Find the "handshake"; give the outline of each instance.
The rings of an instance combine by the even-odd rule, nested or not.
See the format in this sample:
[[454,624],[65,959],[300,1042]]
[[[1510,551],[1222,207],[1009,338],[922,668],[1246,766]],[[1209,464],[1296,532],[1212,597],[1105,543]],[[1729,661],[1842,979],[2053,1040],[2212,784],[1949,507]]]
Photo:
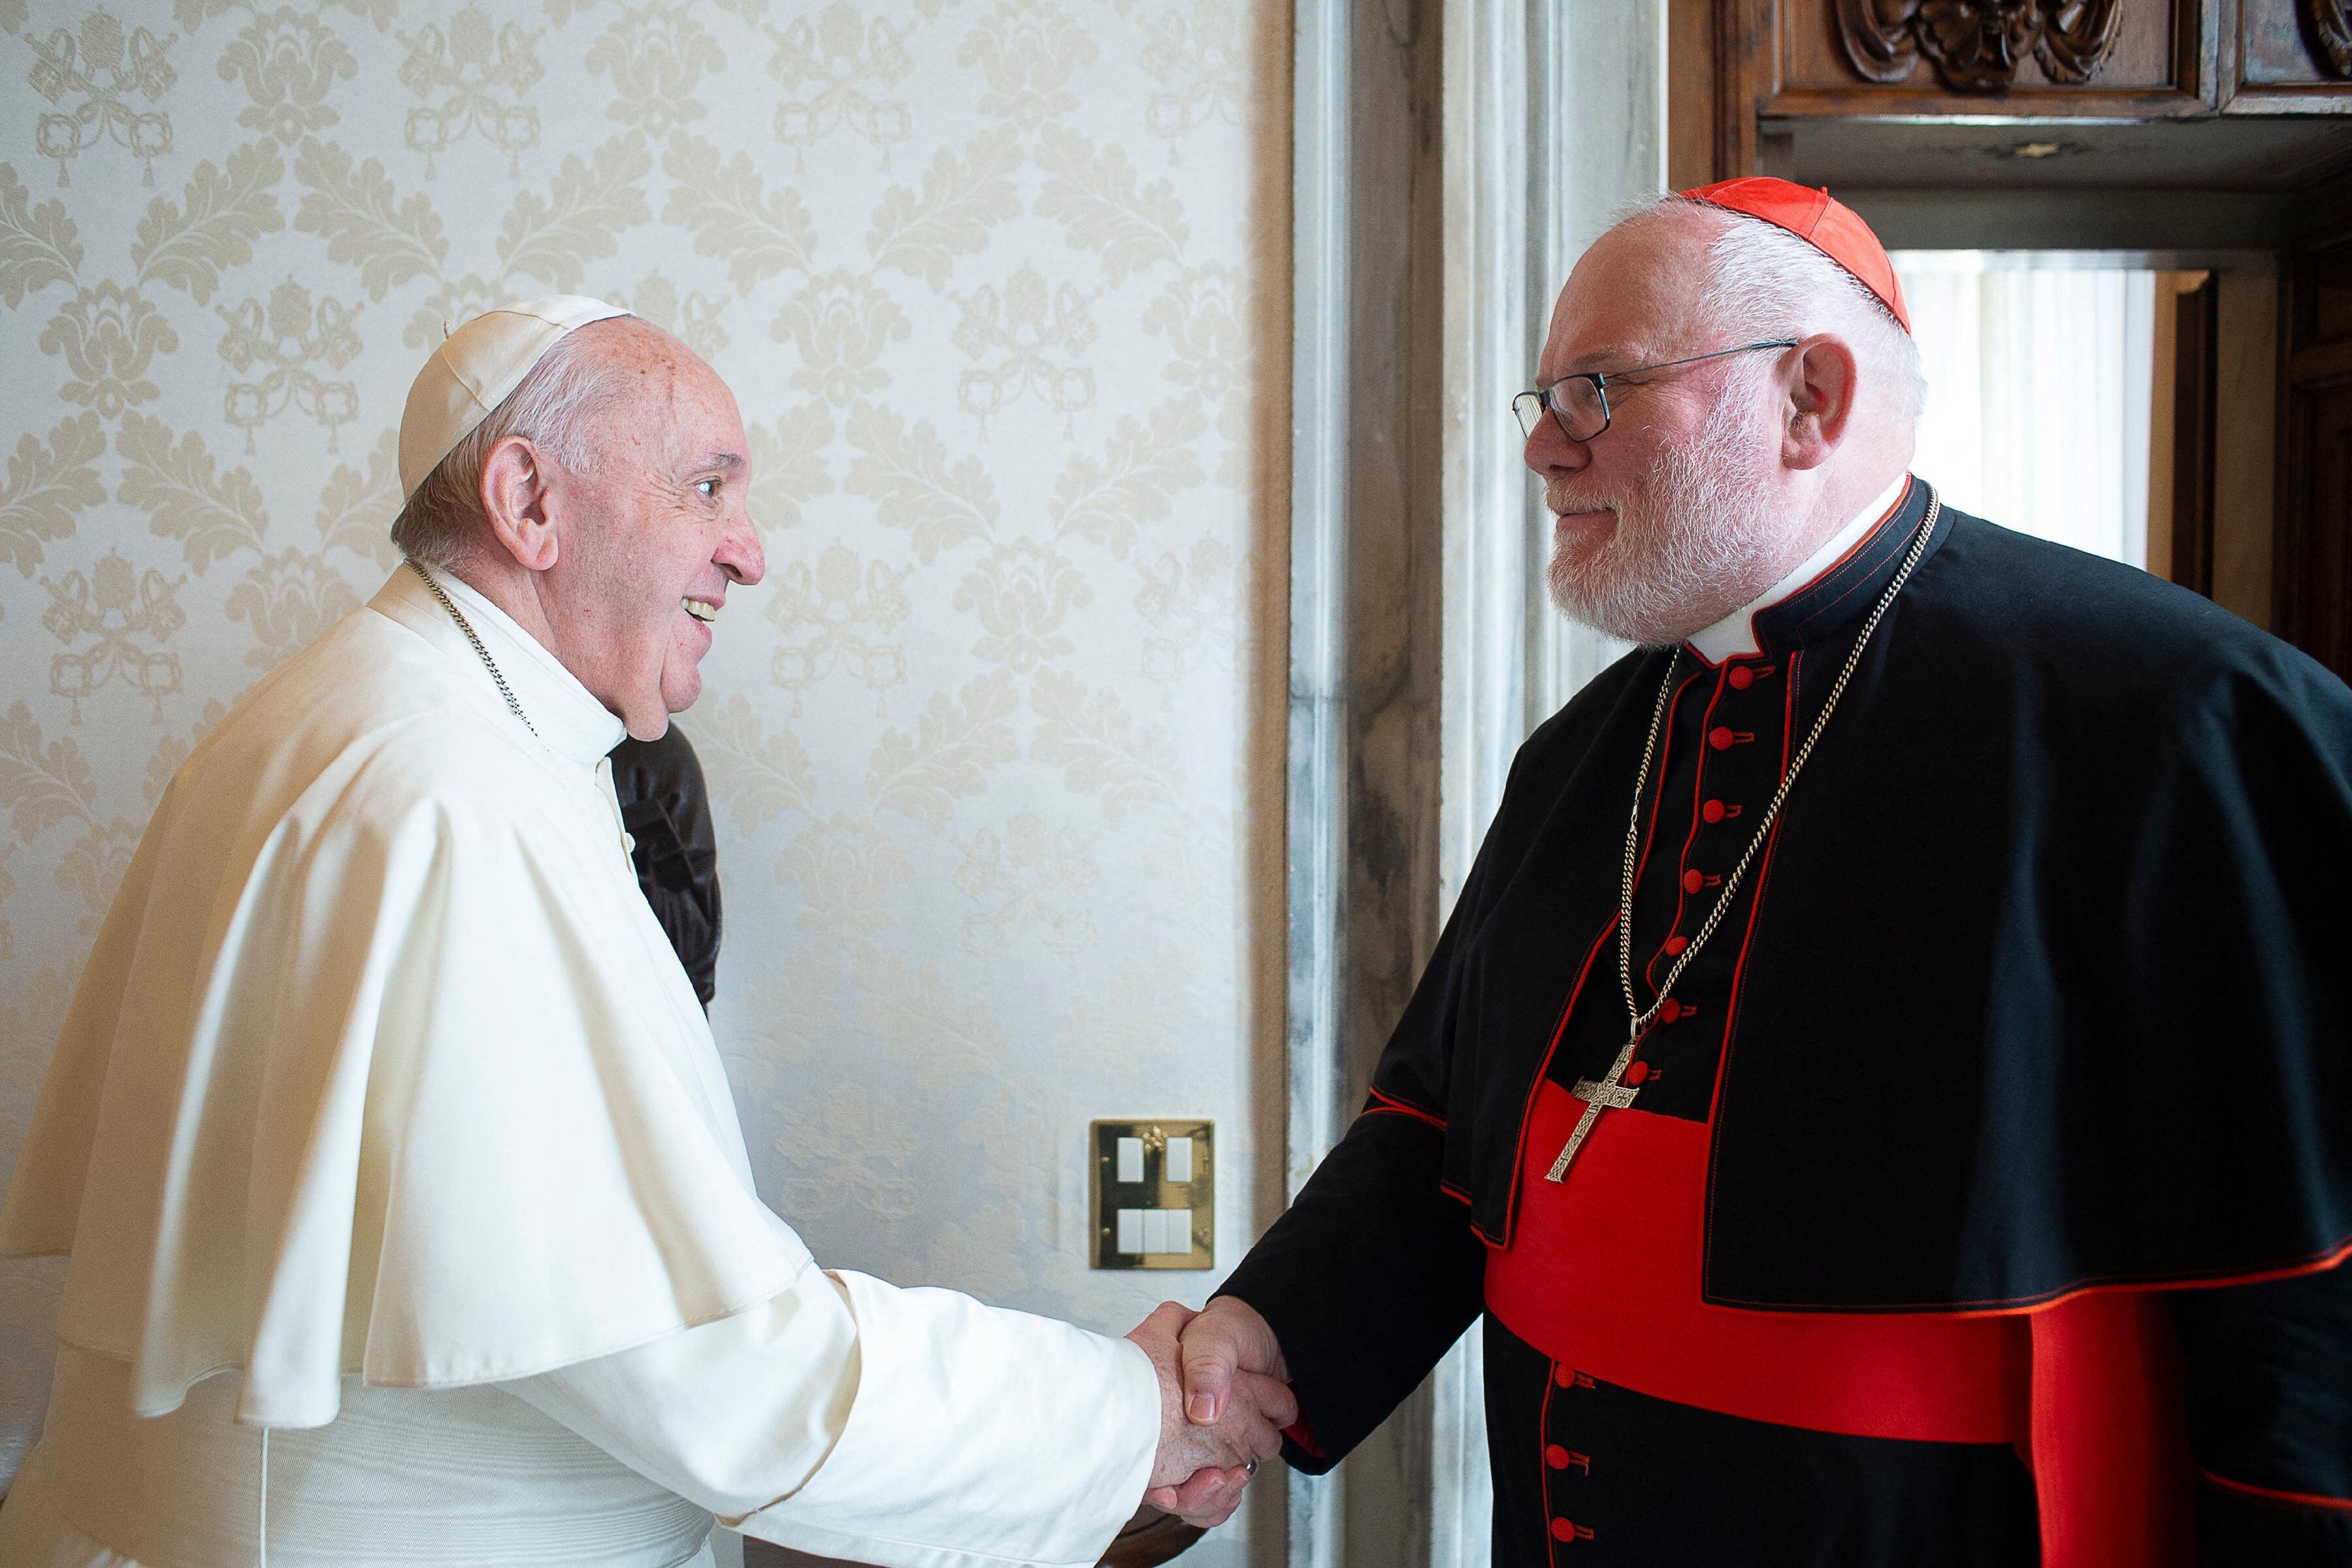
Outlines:
[[1126,1336],[1148,1353],[1159,1375],[1162,1416],[1159,1447],[1144,1502],[1198,1526],[1213,1527],[1231,1517],[1259,1463],[1279,1454],[1281,1431],[1299,1418],[1280,1349],[1272,1330],[1254,1309],[1234,1298],[1217,1298],[1198,1314],[1174,1302],[1163,1303]]

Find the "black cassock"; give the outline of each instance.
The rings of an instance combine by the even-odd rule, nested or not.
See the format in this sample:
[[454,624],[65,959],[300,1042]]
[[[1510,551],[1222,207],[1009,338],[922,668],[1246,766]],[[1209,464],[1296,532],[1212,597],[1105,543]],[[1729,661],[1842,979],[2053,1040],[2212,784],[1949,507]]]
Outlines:
[[1675,688],[1643,812],[1632,971],[1643,1005],[1708,911],[1929,506],[1916,480],[1886,520],[1835,567],[1754,618],[1760,653],[1712,666],[1692,650],[1639,649],[1598,678],[1526,742],[1458,905],[1376,1071],[1366,1110],[1223,1289],[1256,1306],[1282,1341],[1303,1412],[1287,1458],[1320,1472],[1376,1426],[1483,1310],[1497,1564],[1992,1564],[2061,1563],[2352,1563],[2352,691],[2312,660],[2200,598],[2131,569],[1945,510],[1723,921],[1639,1050],[1634,1107],[1606,1111],[1563,1184],[1542,1180],[1568,1126],[1627,1037],[1614,950],[1622,850],[1637,766],[1671,657]]

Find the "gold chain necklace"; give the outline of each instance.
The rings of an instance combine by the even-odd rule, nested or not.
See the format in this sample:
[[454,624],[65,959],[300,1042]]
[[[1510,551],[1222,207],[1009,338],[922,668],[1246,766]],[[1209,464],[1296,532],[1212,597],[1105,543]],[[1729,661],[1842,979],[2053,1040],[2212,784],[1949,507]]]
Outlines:
[[1768,837],[1794,782],[1821,737],[1879,622],[1922,557],[1939,517],[1940,500],[1931,493],[1927,511],[1901,566],[1876,603],[1816,720],[1794,756],[1748,842],[1701,928],[1673,963],[1649,1008],[1639,1007],[1631,979],[1633,896],[1642,802],[1679,665],[1680,647],[1675,648],[1657,700],[1633,793],[1633,806],[1624,841],[1618,922],[1618,972],[1630,1021],[1629,1037],[1602,1080],[1579,1079],[1571,1091],[1586,1102],[1580,1120],[1545,1176],[1559,1184],[1604,1110],[1631,1108],[1641,1088],[1622,1081],[1641,1043],[1685,970],[1709,940],[1727,913],[1748,868]]

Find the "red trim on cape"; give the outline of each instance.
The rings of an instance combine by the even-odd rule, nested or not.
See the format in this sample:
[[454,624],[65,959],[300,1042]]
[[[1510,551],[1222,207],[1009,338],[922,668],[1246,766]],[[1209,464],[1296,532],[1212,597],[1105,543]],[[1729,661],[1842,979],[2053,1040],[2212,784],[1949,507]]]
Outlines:
[[1369,1097],[1377,1103],[1368,1105],[1360,1114],[1390,1113],[1404,1115],[1424,1122],[1442,1131],[1446,1128],[1445,1119],[1382,1091],[1374,1086],[1369,1091]]
[[[1848,599],[1866,589],[1875,592],[1881,585],[1873,585],[1866,576],[1841,589],[1837,595],[1812,608],[1798,622],[1800,626],[1822,616],[1832,614]],[[1888,523],[1902,508],[1910,492],[1909,487],[1914,481],[1907,477],[1903,495],[1881,520],[1858,541],[1853,551],[1850,551],[1840,561],[1849,559],[1864,545],[1879,538]],[[1890,561],[1899,560],[1900,551],[1890,556]],[[1906,536],[1906,540],[1916,536],[1916,528],[1913,533]],[[1764,606],[1768,610],[1778,606]],[[1792,594],[1788,598],[1797,596]],[[1819,582],[1818,576],[1814,581]]]
[[[1527,1103],[1523,1110],[1514,1160],[1515,1168],[1523,1167],[1526,1161],[1529,1131],[1538,1095],[1548,1079],[1549,1067],[1594,963],[1617,927],[1617,917],[1612,914],[1589,949],[1530,1084]],[[1520,1184],[1515,1180],[1507,1196],[1502,1238],[1491,1236],[1473,1218],[1470,1228],[1492,1250],[1508,1246],[1515,1233]]]
[[2352,1513],[2352,1500],[2263,1487],[2222,1477],[2210,1470],[2200,1470],[2202,1480],[2219,1489],[2256,1500],[2279,1506],[2334,1512]]
[[1937,1315],[1987,1318],[2032,1315],[2092,1294],[2231,1288],[2323,1272],[2352,1259],[2352,1237],[2322,1251],[2296,1260],[2255,1268],[2114,1277],[2080,1280],[2042,1295],[1953,1302],[1907,1302],[1857,1306],[1852,1303],[1790,1303],[1748,1301],[1709,1292],[1706,1299],[1712,1304],[1744,1310],[1808,1312],[1854,1315],[1925,1312]]

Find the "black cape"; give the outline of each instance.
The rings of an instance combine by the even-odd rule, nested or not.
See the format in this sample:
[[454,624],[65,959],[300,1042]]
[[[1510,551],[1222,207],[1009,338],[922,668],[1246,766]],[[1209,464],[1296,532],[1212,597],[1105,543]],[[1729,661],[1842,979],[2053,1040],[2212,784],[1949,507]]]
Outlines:
[[[1717,1111],[1705,1293],[1721,1304],[1786,1309],[1944,1310],[2037,1302],[2088,1284],[2234,1276],[2315,1260],[2352,1240],[2352,691],[2312,659],[2199,597],[2147,575],[1948,510],[1926,557],[1885,618],[1784,811]],[[1527,742],[1441,952],[1379,1068],[1381,1087],[1448,1113],[1444,1180],[1470,1197],[1474,1227],[1496,1244],[1507,1239],[1520,1116],[1585,942],[1614,915],[1624,813],[1667,653],[1645,649],[1601,676]],[[1799,701],[1801,731],[1827,696],[1832,660]]]
[[[1726,1041],[1713,1127],[1703,1293],[1712,1303],[1763,1310],[1937,1311],[2027,1307],[2095,1284],[2236,1281],[2319,1264],[2352,1244],[2352,981],[2339,908],[2352,868],[2352,692],[2313,660],[2200,598],[2144,574],[1944,509],[1921,563],[1879,626],[1783,815],[1744,958],[1737,1023]],[[1642,649],[1606,670],[1526,742],[1459,904],[1374,1076],[1375,1105],[1417,1107],[1425,1116],[1366,1114],[1225,1288],[1276,1318],[1322,1455],[1293,1450],[1294,1461],[1322,1469],[1381,1420],[1477,1311],[1485,1248],[1510,1239],[1522,1123],[1579,972],[1614,921],[1625,813],[1671,649]],[[1808,647],[1793,729],[1807,729],[1928,502],[1916,481],[1897,518],[1820,584],[1756,618],[1761,639]]]

